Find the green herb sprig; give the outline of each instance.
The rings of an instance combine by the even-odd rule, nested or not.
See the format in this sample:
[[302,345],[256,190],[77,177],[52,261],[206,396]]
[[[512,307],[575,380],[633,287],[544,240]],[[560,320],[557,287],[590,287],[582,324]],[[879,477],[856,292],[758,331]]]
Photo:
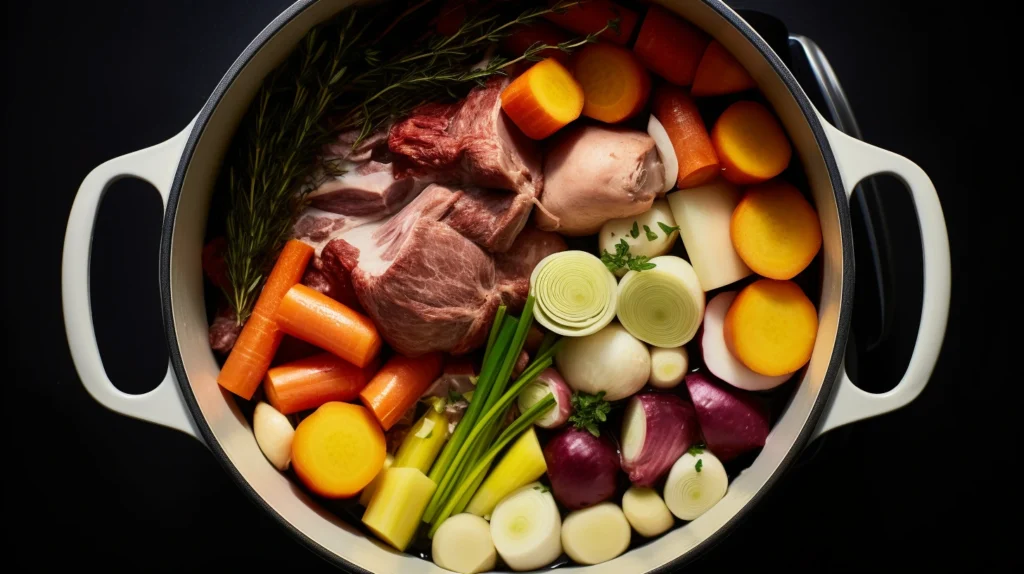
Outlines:
[[604,398],[605,392],[601,391],[595,395],[575,391],[571,398],[573,412],[568,421],[577,428],[586,430],[596,437],[600,437],[600,424],[605,422],[612,406]]
[[607,250],[603,250],[601,254],[601,260],[608,269],[613,272],[623,268],[639,272],[656,268],[656,264],[649,262],[649,257],[645,256],[635,256],[629,253],[629,245],[624,239],[620,239],[620,242],[615,246],[616,254],[611,254]]

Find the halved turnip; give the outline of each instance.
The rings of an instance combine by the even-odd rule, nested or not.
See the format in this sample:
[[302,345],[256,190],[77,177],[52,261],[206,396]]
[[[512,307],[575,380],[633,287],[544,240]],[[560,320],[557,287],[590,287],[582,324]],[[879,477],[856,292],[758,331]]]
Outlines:
[[565,423],[568,419],[572,411],[571,399],[572,391],[555,368],[549,368],[541,372],[533,382],[526,386],[517,399],[519,411],[523,413],[536,403],[545,398],[550,392],[554,397],[557,403],[548,412],[535,421],[535,425],[544,428],[555,428]]
[[664,489],[664,500],[671,513],[683,520],[694,520],[713,506],[724,497],[728,488],[728,476],[722,464],[716,456],[706,449],[696,453],[686,453],[677,460],[670,471]]
[[621,464],[633,484],[641,486],[650,486],[665,474],[676,460],[695,442],[699,439],[698,420],[693,406],[676,395],[660,393],[642,393],[631,398],[624,413],[621,436]]
[[706,446],[724,462],[764,445],[771,428],[768,414],[756,398],[744,392],[717,381],[707,374],[698,372],[687,375],[685,381],[694,405]]
[[588,508],[570,513],[562,523],[561,536],[562,546],[567,555],[577,563],[587,565],[603,563],[620,555],[628,548],[631,537],[630,525],[621,508],[613,503],[607,502]]
[[716,296],[707,304],[704,317],[703,334],[700,339],[702,355],[705,365],[716,377],[738,388],[751,391],[759,391],[771,389],[784,383],[793,375],[770,376],[762,375],[751,370],[731,354],[726,344],[723,331],[725,316],[738,292],[725,292]]

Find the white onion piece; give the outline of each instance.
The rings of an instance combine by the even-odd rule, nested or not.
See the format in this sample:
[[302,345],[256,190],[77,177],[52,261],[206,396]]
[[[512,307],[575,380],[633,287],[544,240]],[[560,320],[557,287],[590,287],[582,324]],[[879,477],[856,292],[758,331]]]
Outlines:
[[678,176],[678,159],[668,134],[661,122],[653,115],[651,115],[648,124],[648,133],[654,140],[665,171],[665,182],[662,193],[666,193],[674,188],[676,184]]
[[494,569],[496,561],[496,552],[492,539],[488,522],[479,516],[467,513],[460,513],[445,520],[434,535],[432,542],[432,559],[440,567],[462,574],[474,574]]
[[649,383],[653,387],[661,389],[669,389],[678,386],[683,380],[689,369],[688,353],[685,347],[669,348],[662,348],[656,347],[651,349],[651,370]]
[[255,408],[253,419],[253,431],[258,445],[265,456],[278,470],[284,471],[289,467],[291,455],[291,447],[295,431],[287,417],[265,402],[259,402]]
[[550,491],[539,483],[531,483],[512,493],[498,504],[492,513],[490,524],[491,537],[498,553],[510,568],[517,571],[538,569],[554,561],[562,552],[560,533],[562,524],[557,505]]
[[657,536],[669,530],[674,525],[674,519],[662,498],[651,488],[633,486],[626,491],[622,500],[622,509],[627,519],[634,530],[641,535],[649,538]]
[[725,292],[716,296],[709,301],[706,308],[703,333],[701,337],[701,349],[705,365],[712,374],[735,387],[751,391],[761,391],[771,389],[784,383],[793,375],[767,376],[754,372],[731,354],[726,344],[724,336],[724,321],[728,310],[738,292]]
[[604,391],[606,400],[613,401],[625,398],[639,391],[650,377],[650,354],[648,348],[618,323],[612,323],[590,336],[567,339],[555,357],[556,366],[566,382],[573,390],[594,394]]
[[[676,224],[667,200],[658,198],[646,212],[635,216],[610,220],[603,225],[598,235],[599,251],[614,254],[618,243],[624,240],[629,246],[629,253],[634,256],[656,257],[668,253],[672,249],[680,232],[674,230],[668,233],[662,229],[662,225],[668,228],[675,228]],[[627,268],[621,268],[614,274],[621,276],[628,272]],[[632,237],[632,229],[635,224],[638,232],[637,238]],[[646,230],[650,230],[654,235],[654,240],[648,237]]]
[[536,298],[534,316],[541,325],[558,334],[573,337],[581,337],[597,332],[608,324],[614,318],[617,306],[615,277],[596,256],[583,251],[574,250],[555,253],[541,260],[532,271],[529,287]]
[[[726,494],[728,487],[728,478],[722,463],[707,449],[695,455],[688,452],[678,459],[670,471],[664,489],[664,500],[671,513],[683,520],[694,520],[716,504]],[[700,461],[700,471],[696,470],[698,461]]]
[[577,563],[589,565],[603,563],[620,555],[628,548],[631,537],[630,526],[621,508],[612,503],[606,502],[585,509],[572,512],[566,518],[562,525],[561,536],[562,545],[567,555]]
[[619,283],[617,316],[622,325],[635,337],[655,347],[670,348],[678,347],[690,341],[695,335],[702,321],[705,309],[705,296],[698,277],[688,262],[677,256],[662,256],[649,260],[656,267],[645,271],[629,271]]

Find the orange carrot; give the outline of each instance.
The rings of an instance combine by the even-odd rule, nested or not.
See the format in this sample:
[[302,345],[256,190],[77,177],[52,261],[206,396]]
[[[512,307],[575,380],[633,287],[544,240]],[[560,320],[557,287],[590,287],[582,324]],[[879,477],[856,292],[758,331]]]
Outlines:
[[[506,37],[500,43],[501,50],[510,57],[518,57],[524,54],[526,50],[535,44],[545,44],[553,46],[570,39],[570,35],[563,30],[545,21],[536,21],[531,23],[518,26]],[[554,58],[564,65],[568,64],[568,54],[555,48],[551,48],[543,51],[538,54],[540,58]]]
[[809,361],[814,347],[818,325],[817,312],[812,302],[794,282],[766,279],[761,279],[744,288],[735,298],[727,312],[723,327],[725,339],[729,352],[754,372],[768,376],[780,376],[795,372]]
[[629,41],[638,20],[636,12],[607,0],[582,0],[579,4],[572,6],[560,13],[549,13],[544,16],[548,20],[568,30],[584,35],[594,33],[608,25],[609,21],[617,19],[618,23],[617,30],[609,28],[600,35],[600,39],[624,45]]
[[694,82],[694,78],[703,54],[710,41],[710,37],[702,31],[683,19],[656,5],[652,5],[648,10],[633,49],[639,58],[650,70],[674,84],[682,86],[687,86]]
[[714,179],[720,170],[719,160],[699,112],[693,100],[683,89],[668,85],[663,85],[656,90],[653,98],[652,112],[665,128],[678,160],[677,186],[681,189],[696,187]]
[[260,384],[269,367],[284,334],[273,319],[286,292],[300,280],[313,253],[313,248],[297,240],[291,240],[285,246],[267,279],[250,317],[243,328],[217,379],[222,387],[243,398],[250,399]]
[[651,85],[649,74],[630,50],[611,44],[598,43],[587,45],[574,56],[573,63],[573,74],[582,88],[584,95],[582,115],[608,123],[615,123],[623,121],[637,114],[645,106]]
[[712,141],[722,165],[722,176],[731,182],[742,185],[759,183],[769,180],[782,173],[789,164],[792,153],[791,145],[782,127],[771,111],[759,103],[751,101],[740,101],[731,105],[720,115],[712,131]]
[[773,180],[749,188],[733,212],[730,225],[730,234],[736,253],[757,274],[773,279],[784,280],[791,279],[800,273],[809,265],[820,250],[822,243],[822,234],[817,213],[796,187],[784,181]]
[[361,368],[365,368],[375,357],[381,348],[382,340],[371,320],[323,294],[298,283],[288,290],[278,307],[275,319],[283,332],[318,346]]
[[534,65],[511,83],[501,94],[502,107],[505,112],[524,134],[533,139],[544,139],[580,116],[584,103],[583,90],[566,68],[553,58],[548,58]]
[[386,454],[386,444],[384,434],[370,412],[360,405],[338,402],[330,402],[321,406],[312,414],[301,421],[295,431],[292,444],[292,465],[300,481],[315,494],[329,498],[348,498],[356,495],[373,480],[384,465]]
[[264,383],[264,389],[267,399],[273,407],[283,414],[288,414],[316,408],[323,404],[333,401],[350,401],[356,398],[375,372],[374,365],[361,369],[330,353],[324,353],[275,367],[268,370]]
[[723,95],[744,91],[756,87],[756,83],[744,67],[717,41],[712,41],[704,52],[696,71],[691,90],[691,94],[696,97]]
[[384,429],[389,430],[422,395],[441,372],[442,364],[442,355],[438,353],[430,353],[419,357],[411,358],[396,354],[389,360],[359,394],[360,399],[374,414]]

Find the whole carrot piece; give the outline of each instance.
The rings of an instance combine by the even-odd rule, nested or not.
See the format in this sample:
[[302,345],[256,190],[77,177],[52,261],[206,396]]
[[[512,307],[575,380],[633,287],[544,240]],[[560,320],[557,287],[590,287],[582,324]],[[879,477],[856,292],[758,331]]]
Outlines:
[[442,355],[438,353],[430,353],[422,356],[413,358],[397,355],[390,358],[359,395],[362,402],[375,416],[385,431],[390,429],[422,395],[436,378],[440,375],[442,366]]
[[346,402],[355,399],[371,378],[374,372],[374,364],[362,369],[330,353],[323,353],[314,356],[295,361],[272,368],[268,371],[264,383],[264,389],[267,399],[274,408],[283,414],[290,414],[301,411],[314,409],[327,402],[338,401]]
[[312,247],[297,240],[290,240],[284,247],[265,283],[251,315],[242,330],[217,379],[222,387],[243,398],[250,399],[263,380],[283,336],[274,318],[281,301],[290,288],[299,282],[314,251]]
[[366,367],[377,355],[382,345],[382,340],[375,326],[370,319],[337,301],[301,284],[295,284],[286,293],[278,306],[275,319],[283,332],[310,343],[328,351],[360,368]]
[[678,160],[677,186],[681,189],[692,188],[706,183],[717,176],[721,168],[718,156],[695,102],[685,90],[671,85],[661,85],[655,92],[652,99],[652,113],[663,125],[669,137]]

